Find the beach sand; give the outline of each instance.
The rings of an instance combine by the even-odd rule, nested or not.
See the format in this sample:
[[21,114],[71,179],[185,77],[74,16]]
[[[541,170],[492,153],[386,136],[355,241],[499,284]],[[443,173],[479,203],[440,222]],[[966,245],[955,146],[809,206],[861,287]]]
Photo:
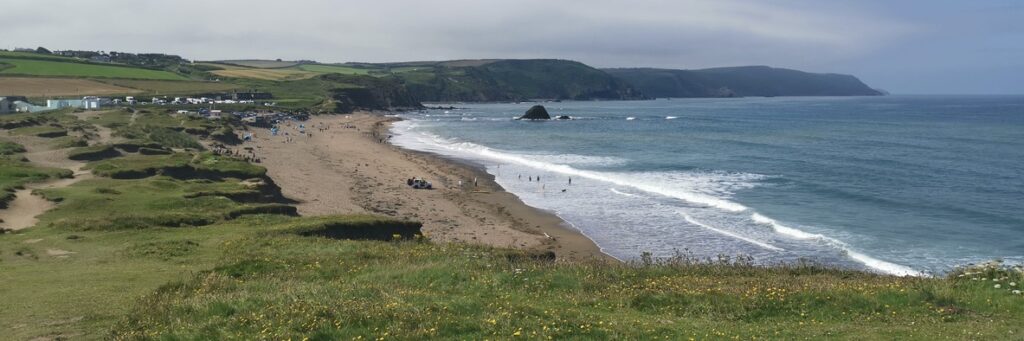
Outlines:
[[[514,195],[505,191],[480,167],[424,153],[405,150],[379,141],[372,132],[387,136],[388,123],[396,119],[370,113],[358,113],[351,115],[332,115],[316,116],[303,123],[312,137],[298,135],[297,123],[280,127],[293,138],[288,143],[285,136],[272,136],[267,129],[250,128],[255,135],[254,141],[231,149],[246,153],[243,147],[253,147],[253,152],[268,170],[268,174],[281,188],[285,196],[298,202],[299,214],[308,216],[338,214],[367,213],[414,220],[422,222],[424,235],[437,242],[462,242],[531,250],[551,250],[561,260],[614,260],[605,254],[588,238],[553,214],[525,205]],[[410,177],[420,177],[432,182],[434,190],[411,189],[405,182]],[[473,187],[473,178],[479,178],[479,187]],[[321,125],[330,128],[321,132]]]

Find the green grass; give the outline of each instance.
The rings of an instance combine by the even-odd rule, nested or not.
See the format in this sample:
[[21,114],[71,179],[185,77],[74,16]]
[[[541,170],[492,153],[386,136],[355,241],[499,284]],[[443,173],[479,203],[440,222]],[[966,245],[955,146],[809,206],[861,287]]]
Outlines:
[[225,256],[211,269],[184,281],[168,284],[140,301],[113,330],[114,338],[213,339],[517,339],[710,339],[897,339],[978,338],[1011,339],[1023,331],[1017,321],[1024,315],[1022,298],[977,282],[959,280],[899,278],[803,266],[762,268],[740,264],[699,264],[684,262],[638,266],[599,264],[555,264],[509,257],[518,253],[481,247],[408,242],[360,242],[263,232],[289,229],[303,220],[290,220],[268,225],[252,223],[252,233],[221,244]]
[[182,180],[165,177],[126,180],[100,179],[87,180],[65,188],[40,190],[46,198],[62,202],[59,207],[40,217],[40,225],[72,231],[139,229],[155,227],[203,226],[239,217],[263,209],[273,212],[288,213],[281,207],[270,203],[240,202],[243,193],[252,193],[249,197],[256,198],[260,191],[235,180],[212,181],[200,179]]
[[16,114],[0,115],[0,129],[16,130],[17,128],[21,128],[47,125],[54,126],[59,126],[61,125],[74,126],[78,120],[75,116],[71,115],[72,109],[62,109],[40,113],[22,113]]
[[14,198],[13,194],[14,190],[21,188],[28,183],[39,182],[55,178],[70,177],[72,173],[68,170],[51,168],[47,168],[34,166],[26,162],[15,156],[0,156],[0,207],[6,208],[7,203]]
[[8,64],[14,67],[0,70],[0,74],[38,76],[86,77],[167,80],[185,80],[185,77],[170,72],[119,66],[47,60],[0,58],[0,63]]
[[6,141],[0,141],[0,155],[11,155],[25,152],[26,150],[23,146],[17,143]]
[[142,178],[162,174],[178,178],[193,179],[207,179],[233,178],[240,179],[263,178],[266,174],[266,168],[250,164],[242,160],[216,155],[207,152],[195,154],[183,152],[164,155],[131,155],[123,157],[89,163],[87,167],[96,175],[118,179],[131,179]]
[[52,148],[59,149],[79,147],[83,147],[88,146],[88,140],[81,137],[73,136],[64,136],[51,139],[50,145]]
[[320,73],[334,73],[356,75],[366,75],[375,69],[360,68],[336,65],[314,64],[304,64],[297,67],[302,70]]
[[68,132],[65,128],[59,126],[47,125],[38,125],[36,126],[31,126],[13,129],[9,132],[13,135],[34,136],[43,137],[57,137],[66,136]]
[[90,169],[95,175],[99,176],[117,178],[141,178],[155,175],[159,173],[180,171],[189,169],[189,163],[191,162],[193,155],[189,153],[176,153],[169,155],[131,155],[119,158],[94,162],[88,164],[86,169]]
[[97,116],[87,121],[88,123],[109,128],[115,128],[128,125],[131,121],[132,113],[125,110],[113,110],[104,112]]
[[93,145],[95,146],[79,147],[68,152],[68,158],[72,160],[85,161],[113,158],[122,155],[114,147],[113,145]]

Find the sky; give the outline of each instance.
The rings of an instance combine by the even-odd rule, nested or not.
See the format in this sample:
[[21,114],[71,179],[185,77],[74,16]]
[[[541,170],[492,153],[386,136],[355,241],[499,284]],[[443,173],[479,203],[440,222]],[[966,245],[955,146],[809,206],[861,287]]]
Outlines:
[[685,0],[522,0],[516,1],[460,0],[417,1],[409,0],[339,1],[317,0],[263,1],[133,0],[4,0],[0,34],[0,48],[43,47],[58,49],[169,53],[197,60],[254,59],[316,60],[322,62],[381,62],[491,58],[553,58],[577,60],[596,67],[653,67],[688,69],[727,66],[765,65],[810,71],[853,74],[871,86],[899,94],[1024,94],[1024,0],[909,0],[893,1],[717,0],[707,1]]

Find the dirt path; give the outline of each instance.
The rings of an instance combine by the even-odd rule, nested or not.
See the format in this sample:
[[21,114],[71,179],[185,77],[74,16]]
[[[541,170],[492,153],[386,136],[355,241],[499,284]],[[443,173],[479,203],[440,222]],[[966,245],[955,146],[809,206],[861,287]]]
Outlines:
[[[25,189],[17,190],[14,199],[8,204],[8,208],[0,210],[0,228],[19,230],[34,226],[38,223],[38,216],[55,207],[56,204],[32,193],[36,190],[66,187],[83,180],[92,178],[92,173],[84,169],[86,163],[67,159],[68,149],[49,150],[45,147],[50,143],[47,139],[29,136],[11,137],[12,140],[21,144],[26,148],[25,158],[34,164],[45,167],[71,169],[73,173],[73,178],[56,179],[27,185]],[[110,142],[110,129],[99,127],[98,132],[100,143]]]
[[31,189],[23,189],[15,192],[16,198],[9,203],[7,209],[0,210],[0,228],[14,230],[18,230],[33,226],[38,222],[37,216],[46,211],[54,207],[54,203],[33,194]]

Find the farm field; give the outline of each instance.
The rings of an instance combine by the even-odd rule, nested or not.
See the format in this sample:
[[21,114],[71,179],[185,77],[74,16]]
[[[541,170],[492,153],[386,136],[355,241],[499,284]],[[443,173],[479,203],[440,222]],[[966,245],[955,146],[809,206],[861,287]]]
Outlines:
[[295,69],[272,69],[250,68],[235,68],[233,69],[215,70],[210,72],[216,75],[234,78],[245,78],[276,81],[289,80],[294,80],[312,78],[320,73],[306,71]]
[[261,60],[260,60],[252,60],[227,60],[214,62],[218,65],[227,64],[256,68],[283,68],[290,67],[298,65],[298,62],[290,61]]
[[139,93],[140,90],[119,86],[115,84],[107,84],[89,79],[69,78],[48,78],[26,77],[0,77],[0,94],[33,97],[61,96],[114,95]]
[[130,79],[182,80],[187,78],[167,71],[152,70],[137,68],[107,65],[28,59],[0,58],[0,63],[10,67],[0,67],[0,74],[13,75],[67,77],[125,78]]
[[190,94],[200,92],[213,92],[226,91],[241,88],[236,84],[220,82],[178,81],[138,80],[111,79],[109,80],[100,80],[100,82],[119,87],[130,88],[133,90],[143,92],[150,92],[160,94]]
[[346,66],[336,65],[314,64],[305,64],[298,67],[303,70],[320,73],[334,73],[358,75],[364,75],[368,74],[372,71],[376,71],[375,69],[363,68],[358,68]]

